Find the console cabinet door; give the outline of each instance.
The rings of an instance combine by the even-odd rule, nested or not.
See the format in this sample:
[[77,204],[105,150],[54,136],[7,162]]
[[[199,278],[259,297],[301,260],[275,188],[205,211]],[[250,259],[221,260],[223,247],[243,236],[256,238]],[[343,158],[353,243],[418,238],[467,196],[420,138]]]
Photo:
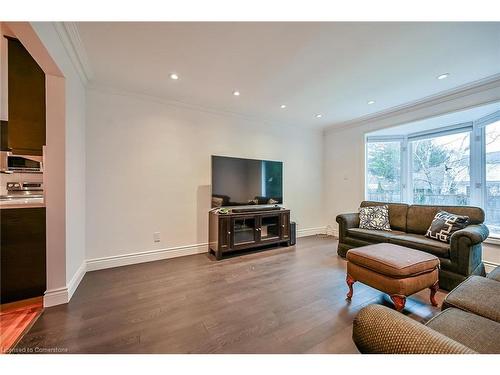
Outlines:
[[244,249],[252,246],[259,241],[259,218],[255,215],[250,216],[243,216],[231,218],[231,250],[240,249]]
[[259,225],[259,234],[261,242],[274,242],[281,239],[281,214],[266,214],[260,216]]
[[281,216],[281,239],[286,240],[288,240],[290,237],[290,217],[289,213],[283,213],[279,216]]
[[230,249],[230,242],[231,232],[230,219],[228,218],[220,218],[219,221],[219,249],[222,251],[226,251]]

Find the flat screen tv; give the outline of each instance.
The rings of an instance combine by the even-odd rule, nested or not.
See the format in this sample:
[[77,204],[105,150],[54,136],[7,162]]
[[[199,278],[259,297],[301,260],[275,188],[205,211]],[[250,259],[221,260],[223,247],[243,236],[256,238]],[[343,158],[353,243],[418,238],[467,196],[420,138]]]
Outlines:
[[238,206],[247,205],[258,205],[283,204],[283,163],[279,161],[258,160],[218,156],[212,155],[212,207]]

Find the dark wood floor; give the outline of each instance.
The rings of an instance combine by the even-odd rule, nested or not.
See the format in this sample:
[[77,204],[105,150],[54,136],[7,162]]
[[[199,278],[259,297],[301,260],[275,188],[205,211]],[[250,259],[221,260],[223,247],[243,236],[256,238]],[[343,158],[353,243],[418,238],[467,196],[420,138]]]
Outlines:
[[[336,240],[331,238],[307,237],[299,239],[296,247],[282,248],[232,258],[217,262],[202,254],[87,273],[69,304],[46,309],[40,318],[16,347],[18,353],[36,347],[44,350],[54,348],[61,352],[82,353],[357,353],[351,339],[352,321],[357,312],[366,304],[381,303],[392,306],[388,297],[369,287],[356,283],[354,296],[351,303],[346,302],[345,261],[336,255]],[[424,291],[408,299],[404,313],[420,321],[427,320],[439,311],[428,303],[429,291]],[[437,297],[440,304],[445,293],[439,292]]]

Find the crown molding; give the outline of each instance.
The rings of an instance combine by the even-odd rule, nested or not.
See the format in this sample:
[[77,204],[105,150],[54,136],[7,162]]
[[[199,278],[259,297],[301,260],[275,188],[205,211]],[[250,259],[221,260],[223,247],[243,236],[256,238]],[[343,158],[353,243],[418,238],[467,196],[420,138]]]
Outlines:
[[86,51],[80,36],[76,23],[72,22],[54,22],[54,26],[64,47],[68,54],[74,67],[78,74],[83,84],[85,85],[92,80],[93,75],[87,55]]
[[407,113],[427,108],[450,101],[462,98],[480,92],[495,88],[500,87],[500,73],[470,83],[417,100],[397,106],[372,114],[347,121],[330,125],[324,128],[324,130],[333,132],[340,131],[350,128],[360,127],[367,124],[393,117],[403,115]]
[[218,109],[176,100],[168,99],[163,97],[146,94],[134,91],[130,91],[125,89],[100,84],[95,82],[89,83],[86,87],[88,91],[92,91],[138,99],[144,101],[157,103],[177,108],[181,108],[199,112],[207,113],[220,116],[237,118],[241,120],[273,126],[286,126],[288,130],[289,128],[302,129],[307,129],[314,131],[322,132],[322,127],[315,127],[311,128],[307,125],[292,122],[284,121],[264,116],[256,116],[228,110]]

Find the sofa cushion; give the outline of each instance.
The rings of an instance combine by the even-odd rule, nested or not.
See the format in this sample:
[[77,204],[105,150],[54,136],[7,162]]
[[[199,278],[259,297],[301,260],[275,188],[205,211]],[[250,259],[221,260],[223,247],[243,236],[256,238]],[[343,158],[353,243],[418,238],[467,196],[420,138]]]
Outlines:
[[383,205],[387,205],[389,212],[389,219],[390,225],[392,230],[402,231],[406,231],[406,226],[408,205],[399,203],[385,203],[370,201],[363,201],[360,205],[360,207],[378,206]]
[[389,239],[389,242],[399,245],[408,247],[414,249],[424,251],[431,254],[441,257],[446,258],[450,258],[450,244],[444,243],[436,240],[430,239],[422,235],[413,234],[405,233],[407,234],[398,235],[394,236]]
[[401,235],[405,233],[401,231],[386,231],[374,230],[358,228],[351,228],[347,230],[349,236],[355,238],[364,239],[373,242],[388,242],[388,239],[396,235]]
[[430,226],[436,214],[440,211],[444,211],[458,215],[469,216],[469,224],[480,224],[484,222],[484,212],[480,207],[460,206],[438,206],[416,205],[412,205],[408,207],[407,218],[407,232],[417,234],[425,234]]
[[378,241],[369,241],[365,239],[350,237],[351,236],[348,236],[344,237],[344,243],[352,247],[359,247],[364,246],[371,245],[375,243],[378,243]]
[[433,255],[423,252],[410,249],[404,247],[386,243],[382,243],[353,249],[347,251],[347,259],[349,262],[387,276],[404,278],[430,272],[439,267],[439,259]]
[[500,324],[486,318],[453,308],[449,308],[436,316],[425,325],[479,353],[487,354],[500,353]]
[[498,266],[490,272],[488,273],[487,278],[495,281],[500,282],[500,266]]
[[442,309],[453,307],[476,314],[500,323],[500,283],[496,281],[480,276],[471,276],[454,289],[448,294],[443,302]]

